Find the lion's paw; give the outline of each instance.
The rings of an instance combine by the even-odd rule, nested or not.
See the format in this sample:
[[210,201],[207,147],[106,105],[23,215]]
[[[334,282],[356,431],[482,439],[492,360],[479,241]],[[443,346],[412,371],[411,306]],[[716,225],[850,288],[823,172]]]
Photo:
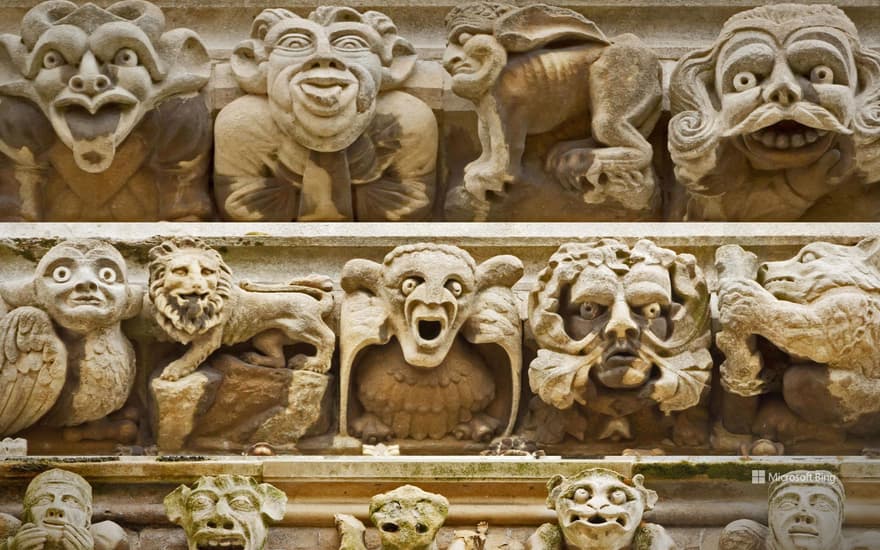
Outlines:
[[453,435],[459,440],[469,439],[478,442],[486,442],[490,441],[500,426],[500,422],[496,419],[490,416],[483,414],[477,414],[469,421],[458,424],[453,430]]
[[393,430],[374,415],[370,413],[366,413],[351,422],[351,430],[353,434],[364,442],[371,445],[390,440],[394,435]]
[[160,376],[161,379],[167,381],[176,381],[193,373],[196,369],[190,365],[179,360],[177,360],[168,364],[163,370]]

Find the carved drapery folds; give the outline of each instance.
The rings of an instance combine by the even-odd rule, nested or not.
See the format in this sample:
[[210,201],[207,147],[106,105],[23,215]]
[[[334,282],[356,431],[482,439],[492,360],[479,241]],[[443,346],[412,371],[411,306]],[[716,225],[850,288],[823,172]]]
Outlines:
[[[531,204],[536,193],[558,197],[556,202],[580,201],[592,207],[573,214],[560,204],[558,219],[637,219],[653,212],[659,203],[652,166],[652,149],[646,139],[660,116],[662,94],[659,59],[632,34],[608,39],[593,22],[571,10],[540,4],[519,7],[495,2],[477,2],[456,7],[447,15],[447,46],[443,62],[452,79],[452,92],[475,103],[482,154],[465,167],[463,182],[447,196],[447,216],[466,220],[552,218]],[[540,152],[544,171],[526,172],[526,137],[548,134],[550,145]],[[527,209],[524,217],[516,209]]]
[[209,81],[210,65],[206,49],[195,33],[187,29],[166,30],[164,16],[157,6],[142,0],[118,2],[105,9],[90,3],[80,7],[65,0],[48,0],[31,9],[22,20],[20,36],[0,35],[0,117],[6,122],[0,130],[0,219],[8,221],[145,221],[199,219],[210,216],[212,208],[208,190],[208,169],[211,145],[211,117],[199,90]]
[[416,68],[416,54],[413,46],[399,35],[391,19],[378,12],[324,6],[302,18],[285,9],[265,9],[253,22],[251,37],[237,45],[231,61],[233,73],[247,95],[226,106],[217,117],[216,133],[215,188],[219,207],[225,218],[240,221],[335,221],[348,220],[383,221],[419,220],[427,218],[433,203],[438,132],[434,114],[424,102],[398,89]]
[[[161,369],[161,373],[150,382],[157,409],[157,441],[164,450],[181,449],[192,436],[201,437],[202,445],[224,449],[232,442],[242,446],[259,441],[290,447],[322,418],[322,408],[336,337],[326,322],[333,309],[332,283],[324,277],[312,276],[282,284],[234,283],[230,270],[219,253],[198,239],[182,238],[166,241],[151,250],[148,315],[169,340],[184,344],[185,351]],[[224,347],[248,342],[253,350],[235,355],[214,353]],[[251,399],[241,400],[238,391],[249,392]]]
[[[644,239],[631,248],[611,238],[587,243],[569,243],[559,248],[541,273],[529,299],[529,322],[539,349],[529,368],[529,382],[537,397],[532,407],[540,441],[560,442],[567,433],[581,439],[588,435],[602,439],[628,439],[638,436],[642,442],[649,432],[657,433],[656,427],[643,426],[639,414],[659,412],[676,415],[672,437],[677,444],[696,445],[706,443],[706,429],[693,409],[701,407],[708,392],[712,366],[710,352],[709,295],[703,274],[692,256],[659,247]],[[640,426],[643,433],[634,433],[633,424]]]
[[880,56],[861,45],[855,26],[840,9],[827,5],[779,4],[752,9],[735,15],[726,22],[717,41],[709,49],[692,52],[679,61],[673,73],[669,93],[673,117],[670,123],[669,146],[678,179],[690,193],[688,220],[876,220],[880,214],[880,190],[863,184],[880,180],[877,139],[880,134]]
[[520,393],[521,329],[516,299],[510,287],[522,276],[522,262],[513,256],[497,256],[478,265],[468,253],[452,245],[416,244],[397,247],[380,263],[358,259],[349,261],[343,269],[342,286],[345,292],[340,319],[341,381],[340,429],[343,435],[352,434],[369,443],[394,437],[438,440],[451,435],[459,439],[486,441],[497,433],[510,434],[515,422]]
[[723,423],[728,430],[790,444],[805,440],[840,441],[848,434],[869,435],[878,433],[877,420],[880,410],[880,378],[877,355],[880,278],[880,241],[870,237],[853,246],[816,242],[803,247],[792,259],[758,264],[754,255],[735,245],[729,245],[718,250],[716,257],[720,278],[718,297],[721,326],[715,342],[726,357],[720,368],[722,385],[727,392]]

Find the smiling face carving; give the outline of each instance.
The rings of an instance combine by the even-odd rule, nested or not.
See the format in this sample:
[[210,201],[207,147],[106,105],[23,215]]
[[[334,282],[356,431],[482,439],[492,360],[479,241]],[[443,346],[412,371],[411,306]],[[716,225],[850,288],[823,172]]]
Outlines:
[[235,475],[220,475],[201,477],[192,488],[183,485],[167,496],[164,501],[166,512],[171,521],[183,527],[186,533],[189,550],[206,550],[220,548],[232,550],[263,550],[266,546],[268,531],[268,522],[282,519],[287,498],[283,492],[268,484],[258,484],[250,477]]

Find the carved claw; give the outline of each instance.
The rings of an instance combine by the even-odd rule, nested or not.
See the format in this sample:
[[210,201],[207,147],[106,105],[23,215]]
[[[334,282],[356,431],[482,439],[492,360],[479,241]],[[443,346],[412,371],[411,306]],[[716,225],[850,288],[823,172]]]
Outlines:
[[241,355],[242,361],[254,365],[272,368],[283,368],[285,365],[285,361],[283,357],[277,357],[265,355],[257,352],[246,352]]
[[326,373],[329,369],[330,360],[324,357],[320,354],[313,356],[309,356],[301,354],[298,354],[288,360],[287,367],[293,370],[304,370],[322,374]]
[[464,185],[467,191],[482,201],[486,201],[486,193],[490,191],[499,194],[503,194],[505,184],[513,182],[513,177],[507,174],[503,170],[487,164],[481,164],[471,163],[465,168]]
[[195,372],[196,368],[195,368],[187,363],[180,360],[175,360],[167,365],[159,377],[163,380],[170,381],[176,381]]
[[469,439],[478,442],[486,442],[490,441],[500,426],[500,422],[496,419],[490,416],[483,414],[476,414],[470,421],[458,424],[453,430],[453,435],[459,440]]
[[351,433],[364,442],[371,445],[390,440],[394,435],[393,430],[374,415],[370,413],[366,413],[351,422]]

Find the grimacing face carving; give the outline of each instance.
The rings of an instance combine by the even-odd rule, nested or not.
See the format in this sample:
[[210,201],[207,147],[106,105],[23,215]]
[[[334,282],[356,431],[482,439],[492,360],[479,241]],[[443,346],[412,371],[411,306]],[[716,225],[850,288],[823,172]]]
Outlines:
[[68,548],[67,544],[80,539],[91,542],[91,536],[88,531],[91,525],[92,505],[91,487],[81,476],[63,470],[53,469],[36,476],[28,486],[24,499],[24,522],[31,524],[46,535],[46,542],[41,548],[48,550]]
[[369,11],[362,14],[351,8],[320,7],[305,19],[283,9],[266,10],[254,21],[251,40],[240,44],[232,61],[239,75],[253,74],[253,81],[240,76],[244,89],[256,93],[267,93],[273,118],[277,125],[301,145],[313,151],[339,151],[351,145],[367,128],[373,118],[379,91],[402,81],[410,72],[415,59],[412,47],[396,34],[396,28],[390,18],[381,13]]
[[184,528],[189,550],[206,550],[220,547],[232,550],[264,550],[267,541],[269,521],[279,521],[283,518],[287,497],[283,492],[266,483],[258,484],[250,476],[224,475],[201,477],[192,488],[182,485],[167,496],[164,501],[166,512],[170,520]]
[[67,329],[81,334],[117,323],[126,315],[131,306],[131,294],[127,284],[126,265],[120,253],[110,245],[97,241],[64,242],[53,248],[39,261],[34,282],[35,295],[38,303],[58,324]]
[[448,511],[448,500],[443,496],[426,492],[414,486],[405,485],[387,493],[374,496],[371,500],[369,511],[370,518],[379,531],[383,550],[428,550],[434,541],[439,530],[445,521]]
[[775,543],[774,548],[781,550],[829,550],[842,548],[842,528],[845,496],[842,484],[830,471],[794,471],[783,476],[770,487],[769,516],[769,526],[771,535]]
[[0,40],[28,84],[13,82],[0,88],[0,92],[26,97],[36,103],[51,123],[60,140],[72,150],[77,167],[86,172],[97,173],[107,170],[113,162],[116,150],[149,111],[170,95],[197,91],[207,80],[207,76],[190,70],[204,49],[194,32],[183,29],[164,32],[165,17],[157,6],[141,0],[124,0],[104,9],[90,3],[81,7],[65,0],[49,0],[30,10],[22,21],[21,36],[3,35]]
[[500,3],[483,2],[469,6],[474,13],[465,21],[461,21],[452,28],[447,38],[447,45],[444,54],[444,66],[452,78],[452,91],[462,97],[475,100],[486,94],[495,83],[507,62],[507,53],[503,46],[493,36],[493,24],[496,19],[515,8],[511,5]]
[[652,509],[657,500],[657,493],[645,488],[643,475],[635,475],[631,485],[625,482],[625,478],[613,471],[598,468],[584,471],[568,479],[560,475],[554,476],[548,483],[549,495],[547,501],[548,507],[556,511],[559,524],[568,548],[577,549],[601,548],[605,550],[622,550],[630,548],[641,522],[644,512]]

